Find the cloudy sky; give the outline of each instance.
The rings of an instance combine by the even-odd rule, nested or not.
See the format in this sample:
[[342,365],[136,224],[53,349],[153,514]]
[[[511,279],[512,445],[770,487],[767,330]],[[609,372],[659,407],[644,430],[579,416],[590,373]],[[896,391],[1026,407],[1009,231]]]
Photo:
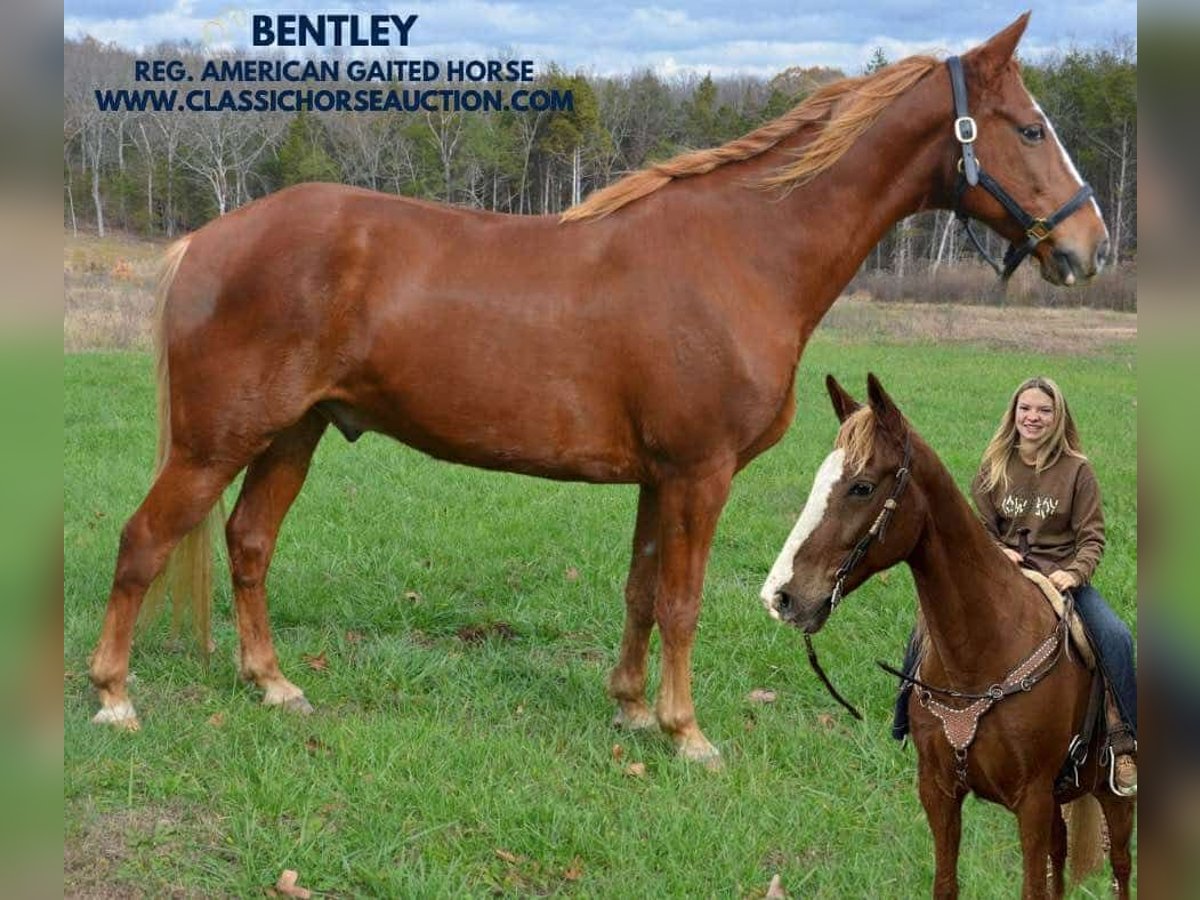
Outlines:
[[[387,55],[438,59],[518,56],[606,75],[651,67],[665,76],[684,72],[771,75],[791,65],[829,65],[850,73],[860,71],[878,45],[891,60],[917,52],[957,52],[972,46],[1009,23],[1027,6],[991,2],[933,3],[928,0],[811,0],[801,3],[778,0],[446,0],[368,4],[310,0],[246,6],[232,0],[64,0],[64,35],[70,39],[87,35],[140,50],[164,40],[190,40],[213,46],[247,46],[250,42],[249,14],[295,12],[419,15],[406,52],[394,51]],[[1020,52],[1028,59],[1071,47],[1108,46],[1117,38],[1134,39],[1137,33],[1137,0],[1056,0],[1036,8]]]

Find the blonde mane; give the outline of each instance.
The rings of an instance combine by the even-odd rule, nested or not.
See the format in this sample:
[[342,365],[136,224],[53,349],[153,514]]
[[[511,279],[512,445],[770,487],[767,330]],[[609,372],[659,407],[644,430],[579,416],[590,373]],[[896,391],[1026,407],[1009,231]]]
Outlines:
[[760,187],[780,187],[789,190],[808,182],[835,164],[897,96],[905,92],[940,63],[930,56],[914,56],[886,67],[871,75],[844,79],[826,85],[785,114],[742,137],[715,148],[688,152],[631,174],[595,193],[562,214],[560,222],[599,219],[659,189],[673,180],[705,174],[728,163],[741,161],[760,155],[808,124],[821,129],[796,160],[783,166],[760,181]]
[[856,476],[863,470],[875,451],[875,418],[870,406],[863,406],[846,418],[840,428],[835,441],[835,449],[843,449],[845,453],[842,470]]

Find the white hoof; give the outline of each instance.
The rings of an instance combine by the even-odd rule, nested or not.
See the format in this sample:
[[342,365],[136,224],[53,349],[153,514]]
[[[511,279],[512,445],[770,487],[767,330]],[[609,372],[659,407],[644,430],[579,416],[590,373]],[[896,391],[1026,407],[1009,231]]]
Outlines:
[[300,689],[289,683],[281,685],[273,685],[267,688],[264,694],[263,704],[267,706],[278,706],[288,711],[307,715],[313,713],[313,708]]
[[702,735],[688,737],[677,741],[676,748],[678,757],[690,763],[700,764],[710,771],[720,771],[723,767],[723,762],[719,750],[702,736]]
[[125,701],[100,709],[92,718],[93,724],[105,724],[131,731],[139,730],[140,724],[133,706],[129,701]]
[[647,708],[627,710],[624,706],[619,706],[613,718],[612,725],[618,729],[628,731],[642,731],[657,728],[659,723],[653,713]]

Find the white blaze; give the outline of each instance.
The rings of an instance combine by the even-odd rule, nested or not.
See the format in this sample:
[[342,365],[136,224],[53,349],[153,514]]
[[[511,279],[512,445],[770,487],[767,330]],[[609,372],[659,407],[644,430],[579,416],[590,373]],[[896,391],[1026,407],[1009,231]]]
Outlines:
[[830,453],[816,473],[812,489],[804,507],[783,548],[769,573],[760,595],[769,610],[775,615],[772,604],[776,593],[792,579],[794,559],[802,545],[822,521],[834,485],[839,481],[843,474],[844,450],[840,448]]
[[[1072,159],[1059,139],[1051,121],[1036,101],[1034,101],[1034,107],[1044,120],[1050,137],[1057,148],[1068,169],[1076,180],[1078,186],[1083,186],[1084,182]],[[1090,201],[1097,215],[1103,222],[1103,215],[1093,194]]]

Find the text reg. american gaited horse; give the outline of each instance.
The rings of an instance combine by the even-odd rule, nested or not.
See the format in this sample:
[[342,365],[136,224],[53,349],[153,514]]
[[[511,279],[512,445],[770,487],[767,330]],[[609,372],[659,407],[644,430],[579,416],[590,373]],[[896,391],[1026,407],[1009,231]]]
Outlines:
[[[873,375],[868,378],[869,405],[861,408],[831,376],[826,383],[841,425],[834,449],[820,467],[804,509],[762,590],[770,614],[811,634],[821,629],[840,601],[875,573],[906,561],[913,574],[929,643],[910,702],[911,731],[918,755],[919,794],[935,843],[935,897],[956,897],[962,800],[970,793],[1003,805],[1017,815],[1024,866],[1023,897],[1062,896],[1069,843],[1072,862],[1093,859],[1100,838],[1097,799],[1108,823],[1110,857],[1121,898],[1128,898],[1134,801],[1112,794],[1100,764],[1103,742],[1101,731],[1089,732],[1084,722],[1099,710],[1092,674],[1066,646],[1067,630],[1041,592],[999,549],[937,455],[911,426]],[[1068,783],[1058,778],[1076,735],[1086,734],[1087,754]],[[1060,808],[1069,803],[1071,810],[1071,841]]]
[[[316,445],[331,423],[348,438],[380,431],[441,460],[550,478],[640,486],[620,656],[608,682],[620,726],[662,726],[685,758],[712,762],[718,755],[697,724],[691,695],[690,660],[710,544],[734,474],[783,436],[794,414],[794,373],[808,337],[872,247],[901,218],[923,208],[952,208],[991,227],[1035,258],[1045,279],[1061,285],[1091,278],[1107,258],[1108,236],[1099,212],[1041,110],[1022,84],[1013,53],[1027,22],[1023,17],[951,66],[928,57],[911,57],[874,74],[825,86],[783,116],[724,146],[688,153],[620,180],[559,217],[505,216],[318,183],[281,191],[216,220],[170,248],[158,309],[160,469],[142,504],[123,529],[108,609],[90,671],[102,705],[96,720],[136,728],[126,682],[133,627],[146,592],[174,555],[176,601],[190,593],[200,621],[207,622],[206,528],[226,487],[245,469],[244,485],[224,530],[231,562],[242,675],[262,688],[266,703],[307,710],[304,694],[279,669],[270,634],[264,583],[280,524],[301,488]],[[662,641],[661,682],[653,712],[645,696],[648,641],[656,624]]]

